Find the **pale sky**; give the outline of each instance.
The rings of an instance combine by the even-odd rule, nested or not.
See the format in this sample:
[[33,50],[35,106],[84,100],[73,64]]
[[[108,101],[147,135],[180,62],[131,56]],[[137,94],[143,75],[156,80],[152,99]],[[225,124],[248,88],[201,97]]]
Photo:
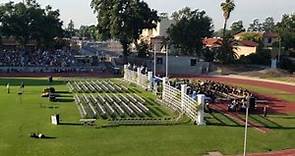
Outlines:
[[[230,19],[230,24],[234,21],[243,20],[245,27],[248,27],[249,23],[253,21],[253,19],[257,18],[262,20],[263,19],[270,16],[274,17],[276,21],[281,19],[282,14],[286,13],[290,14],[295,12],[295,0],[234,0],[237,6],[232,15]],[[222,13],[220,9],[220,3],[224,0],[145,0],[151,8],[158,10],[158,12],[166,12],[171,13],[182,8],[186,6],[190,7],[194,9],[198,9],[205,10],[210,17],[212,18],[216,29],[222,28],[223,20]],[[93,11],[90,7],[90,0],[37,0],[42,6],[50,4],[55,9],[59,9],[61,13],[61,18],[66,26],[71,18],[74,22],[77,28],[81,25],[85,25],[96,24],[96,20]],[[0,0],[0,3],[8,2],[10,0]],[[22,0],[11,0],[17,2]]]

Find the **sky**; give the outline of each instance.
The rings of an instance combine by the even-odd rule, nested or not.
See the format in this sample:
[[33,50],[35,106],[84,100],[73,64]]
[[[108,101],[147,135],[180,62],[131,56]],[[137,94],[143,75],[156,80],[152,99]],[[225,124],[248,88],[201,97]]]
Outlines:
[[[247,27],[253,20],[257,18],[263,20],[267,17],[272,16],[276,21],[280,20],[282,15],[287,13],[288,14],[295,13],[295,0],[235,0],[236,6],[229,21],[229,25],[230,24],[235,21],[240,20],[244,21],[244,26]],[[224,0],[143,0],[148,3],[151,8],[158,10],[158,12],[164,12],[171,13],[187,6],[196,9],[205,10],[209,16],[213,19],[215,30],[222,28],[223,23],[223,19],[222,12],[220,8],[220,3]],[[90,4],[91,0],[36,0],[43,6],[50,4],[55,9],[59,9],[61,13],[61,18],[66,26],[71,18],[75,23],[75,27],[78,28],[82,25],[87,25],[96,24],[96,15],[93,14],[93,10],[90,8]],[[4,3],[10,0],[0,0],[0,3]],[[18,2],[22,0],[13,0],[11,1]]]

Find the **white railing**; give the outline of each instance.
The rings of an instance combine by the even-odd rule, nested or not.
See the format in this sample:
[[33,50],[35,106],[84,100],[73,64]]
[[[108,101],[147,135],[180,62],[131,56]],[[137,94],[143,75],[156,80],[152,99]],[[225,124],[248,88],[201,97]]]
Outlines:
[[[187,90],[187,86],[186,85],[182,85],[180,90],[171,86],[170,85],[167,78],[162,78],[163,91],[162,92],[162,98],[163,104],[164,104],[173,110],[186,115],[192,120],[196,122],[199,125],[204,125],[204,95],[198,95],[198,99],[196,100],[192,98],[188,95],[186,94]],[[137,68],[137,71],[130,70],[126,64],[124,67],[124,78],[126,81],[134,83],[144,88],[144,89],[148,89],[152,91],[153,87],[153,83],[152,72],[150,72],[146,75],[141,73],[141,68]]]
[[162,99],[165,104],[171,108],[176,111],[181,111],[181,101],[182,103],[181,91],[173,87],[168,84],[162,84],[164,85],[163,88],[163,95]]
[[171,86],[167,83],[168,79],[164,78],[163,82],[163,86],[162,99],[165,104],[172,109],[181,113],[183,113],[188,116],[191,120],[195,121],[198,125],[203,125],[205,124],[204,119],[204,95],[198,95],[198,99],[196,100],[195,100],[188,95],[186,94],[187,90],[187,86],[186,85],[182,85],[180,90]]
[[142,68],[137,68],[137,71],[130,70],[126,64],[124,67],[124,80],[134,83],[144,88],[145,89],[152,89],[152,72],[148,72],[148,74],[142,74],[141,71]]

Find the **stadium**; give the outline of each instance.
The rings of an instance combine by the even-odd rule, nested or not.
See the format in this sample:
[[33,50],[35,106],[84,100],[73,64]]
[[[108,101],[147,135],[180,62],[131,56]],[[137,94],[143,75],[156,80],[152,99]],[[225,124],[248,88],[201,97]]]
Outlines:
[[[248,62],[244,64],[246,56],[232,57],[220,56],[223,50],[229,53],[237,46],[242,47],[241,43],[250,43],[243,41],[235,41],[225,46],[227,39],[209,39],[212,33],[202,37],[198,41],[201,45],[201,49],[190,49],[173,40],[172,28],[177,29],[177,23],[166,20],[142,1],[132,1],[130,8],[137,6],[142,11],[132,15],[145,14],[136,18],[131,16],[133,23],[124,28],[125,21],[132,20],[125,16],[121,24],[107,26],[106,18],[101,16],[110,15],[110,11],[104,14],[101,1],[93,0],[90,5],[98,15],[98,25],[75,29],[72,22],[64,29],[58,11],[49,6],[44,9],[37,1],[14,2],[0,3],[0,156],[86,156],[91,155],[106,156],[220,156],[224,155],[279,156],[295,155],[295,85],[293,68],[284,69],[283,60],[288,57],[291,61],[294,48],[288,48],[290,56],[280,55],[269,56],[267,65],[260,65]],[[160,35],[156,36],[146,33],[156,29]],[[212,61],[206,56],[216,52]],[[108,30],[119,25],[121,30]],[[253,54],[254,60],[262,58]],[[167,26],[168,32],[160,32]],[[196,54],[190,51],[203,51]],[[191,13],[199,16],[198,11]],[[266,52],[271,47],[264,47]],[[138,22],[135,29],[134,20]],[[194,48],[199,44],[192,43]],[[292,62],[286,65],[293,67]],[[130,13],[137,9],[129,9]],[[170,37],[168,42],[165,35]],[[143,42],[149,42],[146,46]],[[276,65],[276,61],[282,61]]]

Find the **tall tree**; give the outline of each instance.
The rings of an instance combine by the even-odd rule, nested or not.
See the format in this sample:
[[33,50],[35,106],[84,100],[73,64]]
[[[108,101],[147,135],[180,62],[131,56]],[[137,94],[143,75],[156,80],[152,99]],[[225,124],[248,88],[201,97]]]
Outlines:
[[70,20],[67,26],[66,30],[65,34],[66,32],[65,36],[69,38],[70,38],[76,35],[75,25],[74,24],[73,20]]
[[170,42],[174,47],[181,51],[180,52],[179,54],[186,55],[200,55],[200,50],[201,50],[203,46],[202,41],[203,38],[212,36],[213,32],[213,27],[212,20],[211,18],[207,16],[205,11],[194,10],[190,10],[192,9],[186,7],[186,8],[183,9],[177,12],[173,13],[173,17],[176,18],[176,24],[172,24],[167,31],[169,36]]
[[275,28],[275,24],[274,19],[273,17],[268,17],[268,19],[267,17],[263,23],[262,22],[263,31],[268,32],[273,32]]
[[279,34],[281,38],[283,45],[287,50],[290,49],[295,49],[295,14],[287,15],[288,14],[284,15],[283,16],[281,21],[277,23],[276,28],[276,30]]
[[27,0],[26,3],[19,3],[9,2],[4,4],[0,6],[0,29],[3,36],[10,37],[14,37],[23,48],[28,42],[33,40],[36,41],[39,46],[46,47],[51,46],[54,41],[54,38],[62,36],[63,32],[62,27],[62,23],[59,17],[59,10],[53,10],[49,5],[44,9],[34,0]]
[[234,35],[238,33],[246,31],[245,30],[245,29],[243,25],[243,23],[240,19],[239,21],[235,22],[231,25],[231,31],[232,35]]
[[137,42],[143,29],[151,29],[156,28],[159,18],[156,11],[149,8],[148,4],[143,1],[139,0],[92,0],[91,5],[97,15],[98,26],[98,31],[102,39],[111,39],[109,38],[117,39],[122,44],[123,50],[124,62],[127,63],[127,57],[129,50],[129,45],[133,42]]
[[262,23],[260,23],[259,19],[255,19],[254,18],[253,23],[250,24],[247,31],[250,32],[260,32],[264,31]]
[[225,0],[225,2],[221,3],[221,8],[223,12],[224,20],[225,20],[224,23],[223,33],[223,37],[225,37],[226,33],[226,31],[228,20],[230,17],[231,13],[235,8],[235,4],[233,0]]

